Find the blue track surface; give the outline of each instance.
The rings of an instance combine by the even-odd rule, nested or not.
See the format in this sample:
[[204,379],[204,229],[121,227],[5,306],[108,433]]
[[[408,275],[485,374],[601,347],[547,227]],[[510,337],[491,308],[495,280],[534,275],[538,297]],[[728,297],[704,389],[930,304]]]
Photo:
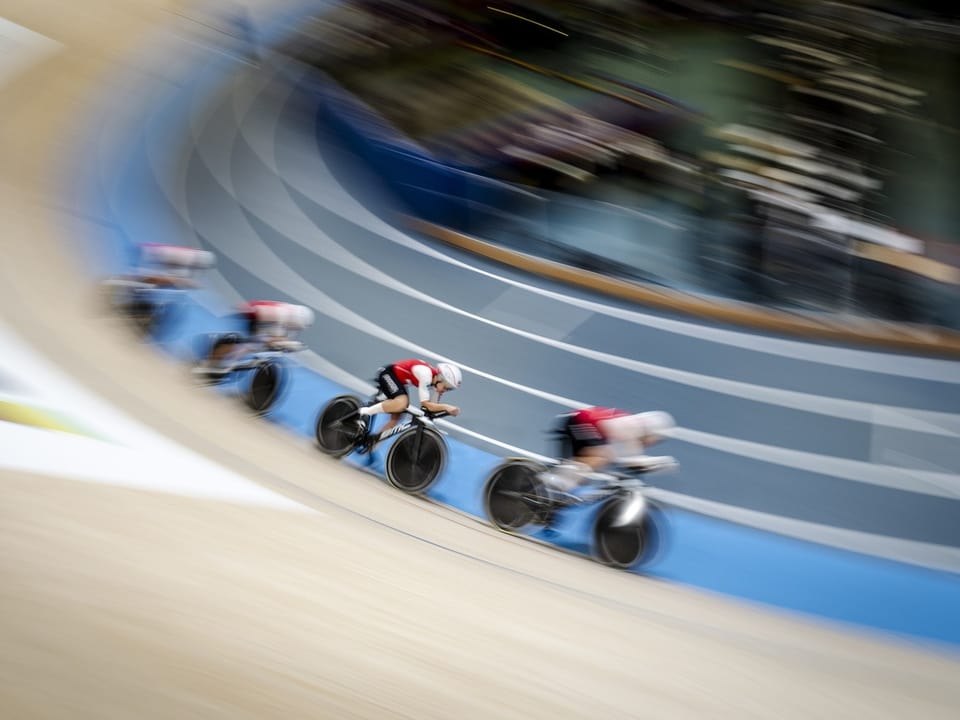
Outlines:
[[[675,509],[666,510],[667,547],[653,566],[644,569],[645,574],[806,613],[960,647],[960,577],[778,536]],[[98,274],[120,270],[130,262],[132,241],[194,242],[180,218],[176,218],[151,169],[148,135],[155,149],[157,133],[169,142],[171,164],[176,161],[192,106],[207,93],[215,92],[237,69],[236,60],[201,58],[190,83],[146,99],[144,123],[109,141],[128,148],[128,152],[96,150],[94,159],[86,150],[81,159],[80,168],[98,166],[109,153],[112,162],[101,169],[106,186],[92,189],[83,173],[79,192],[89,213],[101,219],[103,230],[90,239],[92,264]],[[482,517],[481,490],[488,473],[502,458],[453,438],[448,438],[450,453],[446,471],[429,496],[474,516]],[[327,400],[348,390],[303,367],[294,367],[287,394],[266,419],[311,438],[317,412]],[[158,337],[158,345],[180,361],[192,358],[197,335],[229,329],[228,306],[208,294],[198,293],[178,323]],[[549,541],[578,552],[589,551],[589,509],[571,513],[558,528],[560,536]],[[381,475],[385,448],[378,449],[372,470]],[[237,392],[243,380],[222,386],[221,392]],[[322,357],[324,349],[314,344],[313,349]],[[345,461],[363,466],[354,456]]]

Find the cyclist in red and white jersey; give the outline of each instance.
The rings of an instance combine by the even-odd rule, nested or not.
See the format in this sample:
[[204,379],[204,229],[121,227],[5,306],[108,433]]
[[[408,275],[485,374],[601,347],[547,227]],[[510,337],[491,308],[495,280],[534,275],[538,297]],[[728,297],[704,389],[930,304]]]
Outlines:
[[193,276],[194,272],[214,267],[216,257],[210,252],[196,248],[152,243],[145,243],[138,246],[138,265],[132,272],[132,276],[140,282],[157,287],[187,289],[199,287]]
[[654,411],[633,414],[621,409],[604,407],[587,407],[560,416],[557,430],[562,446],[561,457],[562,461],[549,475],[548,482],[558,489],[566,491],[601,477],[603,468],[615,462],[622,465],[644,467],[676,465],[674,459],[668,456],[657,457],[645,455],[645,449],[659,441],[675,426],[674,418],[666,412]]
[[416,388],[421,409],[431,412],[446,412],[452,416],[458,415],[460,410],[457,406],[441,403],[440,398],[446,392],[460,387],[462,382],[462,373],[456,365],[446,362],[440,362],[435,367],[420,359],[407,359],[390,364],[379,369],[376,378],[379,391],[387,398],[371,406],[359,408],[359,415],[372,416],[383,413],[389,413],[391,417],[375,437],[370,438],[371,444],[375,444],[377,438],[388,432],[397,424],[409,405],[410,400],[407,390],[407,385]]
[[295,339],[298,332],[310,326],[314,319],[314,313],[310,308],[281,301],[253,300],[241,304],[236,315],[245,325],[245,333],[229,333],[217,338],[208,355],[195,371],[202,375],[222,375],[230,372],[235,361],[248,353],[264,349],[271,350],[294,350],[303,348],[303,344]]

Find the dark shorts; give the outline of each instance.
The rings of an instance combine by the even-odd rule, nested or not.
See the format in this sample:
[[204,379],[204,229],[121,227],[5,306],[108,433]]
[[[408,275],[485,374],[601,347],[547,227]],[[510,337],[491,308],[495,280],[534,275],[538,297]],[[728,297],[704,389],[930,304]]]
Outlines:
[[244,313],[235,313],[227,317],[233,320],[239,321],[243,326],[243,333],[245,333],[247,337],[251,337],[257,334],[258,324],[252,314]]
[[607,441],[593,425],[576,423],[573,414],[561,419],[556,431],[559,444],[559,455],[564,458],[571,458],[580,455],[584,449],[591,447],[598,447],[606,445]]
[[392,399],[407,394],[403,383],[399,381],[391,367],[383,367],[378,371],[376,379],[379,391],[388,399]]

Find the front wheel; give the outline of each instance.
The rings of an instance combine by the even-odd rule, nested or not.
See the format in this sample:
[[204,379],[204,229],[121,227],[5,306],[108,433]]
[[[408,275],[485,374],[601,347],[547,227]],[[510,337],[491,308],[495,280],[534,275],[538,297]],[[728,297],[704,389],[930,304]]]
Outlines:
[[347,455],[356,448],[364,433],[360,428],[356,420],[362,417],[357,414],[362,402],[353,395],[342,395],[334,398],[322,409],[316,423],[315,434],[318,445],[322,452],[335,458],[339,458]]
[[271,360],[258,366],[254,371],[250,386],[244,398],[247,405],[256,415],[263,415],[274,405],[280,396],[285,382],[286,371],[279,362]]
[[399,434],[387,453],[385,468],[387,479],[395,487],[408,493],[417,494],[425,492],[434,482],[442,471],[446,460],[446,445],[440,433],[430,427],[412,427]]
[[491,474],[484,488],[484,507],[486,515],[492,524],[502,531],[514,533],[519,532],[532,523],[545,524],[549,515],[549,503],[544,485],[538,476],[547,469],[543,464],[528,459],[512,459],[498,466]]
[[615,497],[608,501],[599,512],[594,527],[594,539],[596,555],[603,563],[615,568],[626,569],[649,564],[658,554],[661,543],[661,531],[654,519],[658,513],[654,508],[648,507],[639,520],[621,527],[614,527],[613,524],[629,499],[625,497]]

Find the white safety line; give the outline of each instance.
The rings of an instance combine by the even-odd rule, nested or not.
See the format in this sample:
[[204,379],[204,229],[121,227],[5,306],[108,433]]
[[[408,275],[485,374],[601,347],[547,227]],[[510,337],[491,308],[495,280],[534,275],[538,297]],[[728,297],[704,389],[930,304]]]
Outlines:
[[683,509],[761,530],[841,549],[933,569],[955,573],[960,572],[960,548],[874,534],[810,522],[756,511],[745,508],[679,494],[659,488],[651,488],[649,492],[653,498]]

